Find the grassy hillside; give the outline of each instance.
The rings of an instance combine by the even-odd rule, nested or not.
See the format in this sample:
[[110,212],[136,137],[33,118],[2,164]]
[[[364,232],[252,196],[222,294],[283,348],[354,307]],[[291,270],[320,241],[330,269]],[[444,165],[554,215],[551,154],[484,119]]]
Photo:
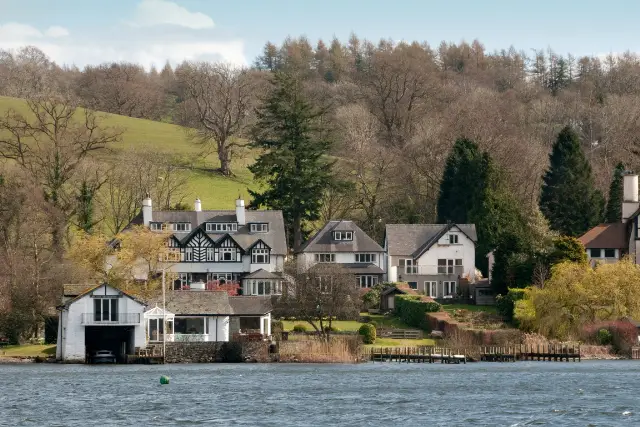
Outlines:
[[[115,152],[139,149],[151,149],[178,158],[180,163],[185,166],[185,173],[188,177],[188,187],[186,191],[185,202],[190,205],[196,197],[201,198],[203,205],[203,209],[225,209],[234,207],[236,197],[241,194],[248,199],[247,188],[253,186],[252,176],[246,167],[254,161],[249,152],[235,160],[233,168],[236,177],[229,179],[209,171],[220,167],[215,152],[202,160],[198,154],[202,148],[188,140],[184,131],[180,126],[164,123],[104,113],[100,113],[104,125],[118,128],[124,131],[122,141],[112,147]],[[28,111],[24,100],[0,96],[0,114],[4,115],[9,108],[24,113]],[[108,162],[113,155],[107,152],[99,154],[99,159]]]

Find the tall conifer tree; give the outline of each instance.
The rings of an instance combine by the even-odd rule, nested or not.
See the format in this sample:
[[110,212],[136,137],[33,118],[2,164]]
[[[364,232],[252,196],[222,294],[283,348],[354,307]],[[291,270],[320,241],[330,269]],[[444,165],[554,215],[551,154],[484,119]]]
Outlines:
[[614,171],[612,181],[610,185],[609,196],[606,208],[605,218],[605,222],[612,223],[620,222],[622,218],[623,187],[623,181],[624,165],[619,162]]
[[601,221],[603,217],[604,198],[601,192],[595,189],[591,167],[581,148],[578,135],[568,126],[561,130],[550,154],[550,165],[543,178],[543,182],[540,201],[540,209],[549,222],[551,229],[568,236],[578,237]]
[[264,183],[266,188],[262,191],[248,191],[253,199],[250,206],[257,208],[263,206],[268,208],[282,210],[290,242],[295,252],[301,247],[305,222],[318,220],[322,195],[334,181],[331,162],[326,159],[331,143],[326,131],[320,124],[324,112],[313,108],[305,97],[299,81],[289,74],[279,71],[274,74],[271,91],[261,108],[257,110],[258,121],[252,132],[252,147],[263,151],[254,164],[249,167],[255,178]]

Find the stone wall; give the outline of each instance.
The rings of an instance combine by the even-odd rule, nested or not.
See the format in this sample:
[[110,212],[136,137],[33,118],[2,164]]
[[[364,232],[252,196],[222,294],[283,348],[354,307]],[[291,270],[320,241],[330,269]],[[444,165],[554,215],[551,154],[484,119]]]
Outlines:
[[215,363],[264,362],[270,361],[269,348],[269,342],[174,342],[170,343],[166,343],[166,363]]

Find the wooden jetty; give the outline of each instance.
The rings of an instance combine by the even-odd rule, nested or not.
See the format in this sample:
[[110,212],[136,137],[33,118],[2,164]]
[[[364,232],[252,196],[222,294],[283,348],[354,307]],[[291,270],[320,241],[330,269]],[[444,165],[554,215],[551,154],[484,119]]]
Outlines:
[[422,347],[388,347],[372,348],[369,354],[370,361],[402,362],[413,363],[433,363],[454,364],[467,363],[467,355],[459,350],[448,348],[441,348],[424,346]]
[[415,347],[371,348],[368,353],[368,358],[372,361],[430,363],[465,363],[469,361],[502,362],[531,361],[581,361],[580,346],[571,344],[549,344],[547,345],[519,345],[497,346],[477,346],[460,349],[429,346]]

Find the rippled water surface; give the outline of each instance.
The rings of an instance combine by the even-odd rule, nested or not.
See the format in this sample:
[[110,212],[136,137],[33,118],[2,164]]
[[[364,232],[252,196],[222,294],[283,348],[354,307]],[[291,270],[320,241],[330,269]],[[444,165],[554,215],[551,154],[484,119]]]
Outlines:
[[[355,365],[227,364],[146,366],[22,365],[0,365],[0,426],[185,426],[208,425],[251,426],[344,426],[348,425],[413,426],[459,425],[498,426],[548,425],[553,426],[640,426],[640,362],[616,361],[571,363],[525,362],[502,364],[487,363],[459,365],[382,363]],[[159,385],[159,378],[163,373],[171,377],[170,385]]]

